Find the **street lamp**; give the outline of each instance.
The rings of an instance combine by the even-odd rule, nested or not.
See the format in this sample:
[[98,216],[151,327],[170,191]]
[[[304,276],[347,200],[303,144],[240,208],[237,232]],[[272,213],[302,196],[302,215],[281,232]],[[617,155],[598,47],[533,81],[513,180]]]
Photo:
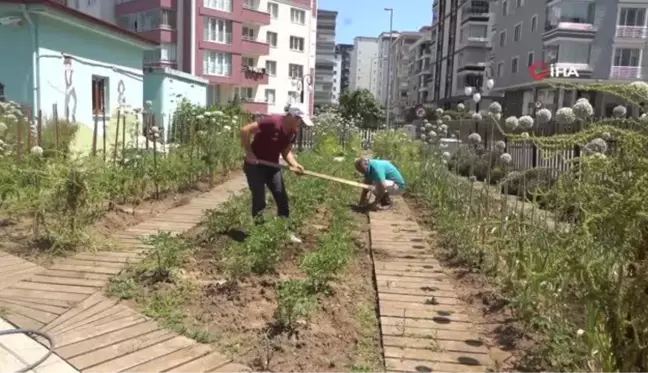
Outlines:
[[389,30],[389,39],[387,61],[387,86],[385,107],[386,113],[386,128],[389,128],[390,122],[390,103],[392,74],[391,73],[391,46],[393,34],[393,8],[384,8],[384,10],[390,13]]
[[[467,85],[464,92],[466,96],[472,96],[472,100],[476,103],[475,112],[478,113],[480,112],[480,104],[482,97],[482,93],[487,93],[494,87],[495,83],[493,79],[492,67],[485,67],[484,74],[476,75],[470,75],[466,76],[466,81]],[[477,132],[478,126],[479,121],[475,120],[475,132]]]

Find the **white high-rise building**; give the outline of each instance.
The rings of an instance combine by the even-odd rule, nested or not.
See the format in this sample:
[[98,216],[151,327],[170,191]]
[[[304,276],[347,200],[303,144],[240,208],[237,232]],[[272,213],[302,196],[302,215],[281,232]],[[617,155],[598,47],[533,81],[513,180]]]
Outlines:
[[353,91],[361,89],[368,89],[378,98],[378,78],[377,74],[378,60],[377,62],[379,45],[377,38],[371,37],[356,37],[354,40],[354,46],[351,58],[351,62],[349,84],[349,90]]

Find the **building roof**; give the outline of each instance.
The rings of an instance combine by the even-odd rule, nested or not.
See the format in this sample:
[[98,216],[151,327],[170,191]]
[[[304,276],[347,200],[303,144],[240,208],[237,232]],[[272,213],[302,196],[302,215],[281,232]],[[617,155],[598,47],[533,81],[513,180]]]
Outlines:
[[100,19],[94,17],[53,0],[0,0],[0,4],[17,4],[43,6],[55,12],[61,13],[77,19],[85,23],[103,28],[105,30],[116,34],[123,38],[129,39],[128,41],[146,45],[151,47],[158,45],[158,43],[141,35]]

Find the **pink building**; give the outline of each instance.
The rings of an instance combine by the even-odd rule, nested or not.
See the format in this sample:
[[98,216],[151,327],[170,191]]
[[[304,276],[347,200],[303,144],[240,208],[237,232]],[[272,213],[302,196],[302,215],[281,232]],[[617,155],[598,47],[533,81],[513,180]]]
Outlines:
[[[315,56],[317,0],[94,0],[68,0],[68,5],[92,15],[144,35],[160,43],[159,49],[146,53],[145,64],[151,66],[170,67],[210,80],[207,103],[224,103],[237,97],[243,100],[247,109],[253,112],[269,113],[280,112],[287,103],[301,101],[301,88],[310,91],[305,95],[305,103],[312,108],[313,94],[303,82],[312,82]],[[311,79],[304,79],[304,75],[310,75]]]

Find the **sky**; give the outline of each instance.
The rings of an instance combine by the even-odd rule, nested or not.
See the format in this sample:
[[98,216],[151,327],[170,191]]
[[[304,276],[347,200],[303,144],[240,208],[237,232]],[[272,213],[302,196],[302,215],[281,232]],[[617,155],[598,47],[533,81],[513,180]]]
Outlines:
[[432,23],[432,0],[319,0],[318,9],[338,11],[336,30],[336,43],[352,44],[355,36],[363,36],[376,37],[382,32],[389,32],[389,13],[383,8],[393,8],[393,30],[398,31],[417,31],[421,27]]

